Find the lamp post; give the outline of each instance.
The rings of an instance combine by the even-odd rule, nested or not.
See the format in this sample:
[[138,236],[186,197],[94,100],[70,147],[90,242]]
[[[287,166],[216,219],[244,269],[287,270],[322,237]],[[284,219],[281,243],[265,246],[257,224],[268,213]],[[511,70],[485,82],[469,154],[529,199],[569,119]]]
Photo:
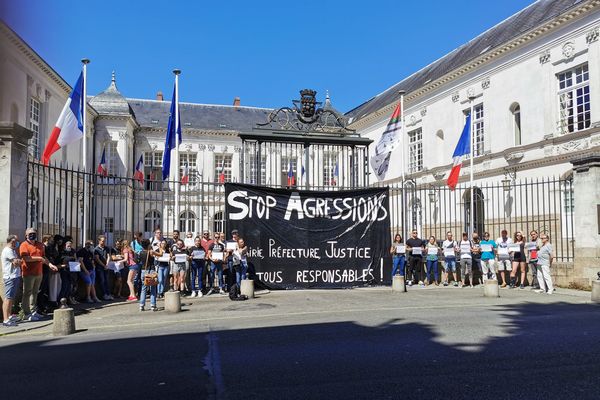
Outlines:
[[504,179],[501,180],[502,186],[504,192],[510,192],[511,190],[512,183],[516,180],[516,171],[506,170],[505,171],[505,175]]
[[437,200],[437,195],[435,186],[431,185],[428,194],[429,200],[432,204],[436,202]]

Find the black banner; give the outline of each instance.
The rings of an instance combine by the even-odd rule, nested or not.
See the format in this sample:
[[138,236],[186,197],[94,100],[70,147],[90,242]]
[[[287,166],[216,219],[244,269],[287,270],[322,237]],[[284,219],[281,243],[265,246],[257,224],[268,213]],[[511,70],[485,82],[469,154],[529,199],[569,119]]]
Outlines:
[[226,197],[226,219],[229,230],[237,229],[249,249],[248,259],[251,271],[255,273],[255,278],[269,288],[285,289],[290,288],[330,288],[360,286],[371,283],[382,283],[389,276],[390,254],[389,193],[387,188],[378,188],[347,191],[304,191],[266,188],[249,185],[226,183],[225,187]]

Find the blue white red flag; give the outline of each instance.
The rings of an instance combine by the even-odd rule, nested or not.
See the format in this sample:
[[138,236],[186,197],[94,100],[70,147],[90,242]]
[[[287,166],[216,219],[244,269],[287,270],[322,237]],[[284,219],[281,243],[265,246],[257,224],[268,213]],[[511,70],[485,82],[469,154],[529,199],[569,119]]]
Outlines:
[[470,135],[470,127],[471,115],[469,114],[466,119],[464,127],[457,145],[453,154],[453,166],[449,176],[447,180],[447,184],[453,191],[458,183],[460,174],[460,170],[462,165],[462,157],[466,155],[470,154],[470,144],[471,140]]
[[144,182],[143,161],[143,155],[139,155],[141,156],[136,164],[135,171],[133,177],[135,179],[142,183]]
[[176,146],[182,142],[181,129],[181,121],[179,117],[175,119],[175,111],[179,109],[176,105],[176,89],[174,87],[166,135],[165,142],[165,148],[163,153],[162,172],[163,180],[167,180],[170,174],[171,154],[171,150],[176,148]]
[[108,171],[106,161],[106,156],[105,152],[106,148],[104,148],[102,154],[101,159],[97,168],[97,173],[100,175],[105,177],[108,176]]

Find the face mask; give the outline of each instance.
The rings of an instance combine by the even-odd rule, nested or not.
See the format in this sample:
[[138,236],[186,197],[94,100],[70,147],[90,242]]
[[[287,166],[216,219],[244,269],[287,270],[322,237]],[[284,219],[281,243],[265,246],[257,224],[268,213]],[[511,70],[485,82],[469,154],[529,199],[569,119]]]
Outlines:
[[35,241],[37,239],[37,235],[34,233],[29,233],[31,234],[27,234],[29,235],[27,236],[30,241]]
[[71,251],[72,247],[71,246],[67,246],[65,247],[66,251]]

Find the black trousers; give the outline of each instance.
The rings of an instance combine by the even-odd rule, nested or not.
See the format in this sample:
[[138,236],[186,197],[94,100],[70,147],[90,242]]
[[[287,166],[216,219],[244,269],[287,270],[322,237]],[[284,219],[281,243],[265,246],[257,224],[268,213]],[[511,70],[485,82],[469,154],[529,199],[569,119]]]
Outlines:
[[422,257],[409,256],[409,271],[411,272],[411,276],[413,283],[417,283],[422,280],[422,270],[423,262]]

